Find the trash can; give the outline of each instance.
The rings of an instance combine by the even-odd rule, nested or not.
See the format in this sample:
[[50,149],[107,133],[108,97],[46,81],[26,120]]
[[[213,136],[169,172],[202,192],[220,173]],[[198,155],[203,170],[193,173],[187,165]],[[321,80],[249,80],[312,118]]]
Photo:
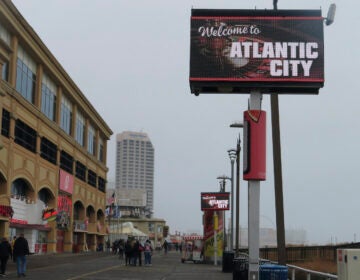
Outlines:
[[288,270],[287,266],[271,264],[262,264],[264,265],[260,265],[260,280],[287,280],[288,278]]
[[241,257],[234,258],[233,261],[233,280],[248,280],[248,266],[249,268],[248,258],[244,256],[239,256]]
[[232,272],[233,270],[233,264],[234,256],[234,252],[229,251],[225,251],[223,252],[222,263],[222,271],[225,272]]

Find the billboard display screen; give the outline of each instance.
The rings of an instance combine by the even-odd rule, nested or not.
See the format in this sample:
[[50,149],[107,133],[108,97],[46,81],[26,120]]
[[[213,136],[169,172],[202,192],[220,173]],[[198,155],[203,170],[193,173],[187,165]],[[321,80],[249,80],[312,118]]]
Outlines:
[[324,80],[324,65],[323,18],[320,10],[201,10],[193,9],[191,19],[190,74],[190,85],[192,93],[221,92],[249,92],[254,89],[259,89],[263,92],[292,93],[318,93],[319,88],[323,86]]
[[216,211],[225,210],[229,210],[230,208],[229,199],[230,193],[228,192],[218,192],[214,193],[201,193],[201,210],[203,211],[212,210]]

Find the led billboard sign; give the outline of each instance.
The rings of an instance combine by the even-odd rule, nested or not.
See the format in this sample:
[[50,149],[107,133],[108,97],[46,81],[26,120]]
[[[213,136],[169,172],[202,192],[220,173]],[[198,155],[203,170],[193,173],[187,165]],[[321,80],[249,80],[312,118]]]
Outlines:
[[229,210],[229,199],[230,193],[228,192],[219,192],[215,193],[201,193],[201,209],[202,211],[211,210],[215,210],[219,211],[220,210]]
[[319,88],[323,87],[324,81],[324,65],[323,20],[320,10],[203,10],[193,9],[191,20],[190,78],[191,92],[196,94],[203,93],[247,93],[255,89],[267,93],[318,93]]

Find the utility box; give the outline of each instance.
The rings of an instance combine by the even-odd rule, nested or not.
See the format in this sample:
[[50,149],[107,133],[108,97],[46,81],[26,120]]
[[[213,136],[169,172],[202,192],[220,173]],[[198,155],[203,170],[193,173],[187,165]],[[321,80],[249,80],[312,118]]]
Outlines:
[[352,280],[359,279],[360,271],[360,249],[337,249],[337,264],[338,280]]

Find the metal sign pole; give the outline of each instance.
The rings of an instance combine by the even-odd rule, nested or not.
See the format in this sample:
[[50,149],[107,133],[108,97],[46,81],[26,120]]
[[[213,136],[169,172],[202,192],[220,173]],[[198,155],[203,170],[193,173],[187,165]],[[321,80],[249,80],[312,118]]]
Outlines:
[[[260,213],[260,180],[249,180],[248,185],[248,230],[249,252],[249,269],[248,280],[259,280],[259,235]],[[259,91],[254,91],[250,93],[250,110],[261,110],[261,103],[262,95]]]

